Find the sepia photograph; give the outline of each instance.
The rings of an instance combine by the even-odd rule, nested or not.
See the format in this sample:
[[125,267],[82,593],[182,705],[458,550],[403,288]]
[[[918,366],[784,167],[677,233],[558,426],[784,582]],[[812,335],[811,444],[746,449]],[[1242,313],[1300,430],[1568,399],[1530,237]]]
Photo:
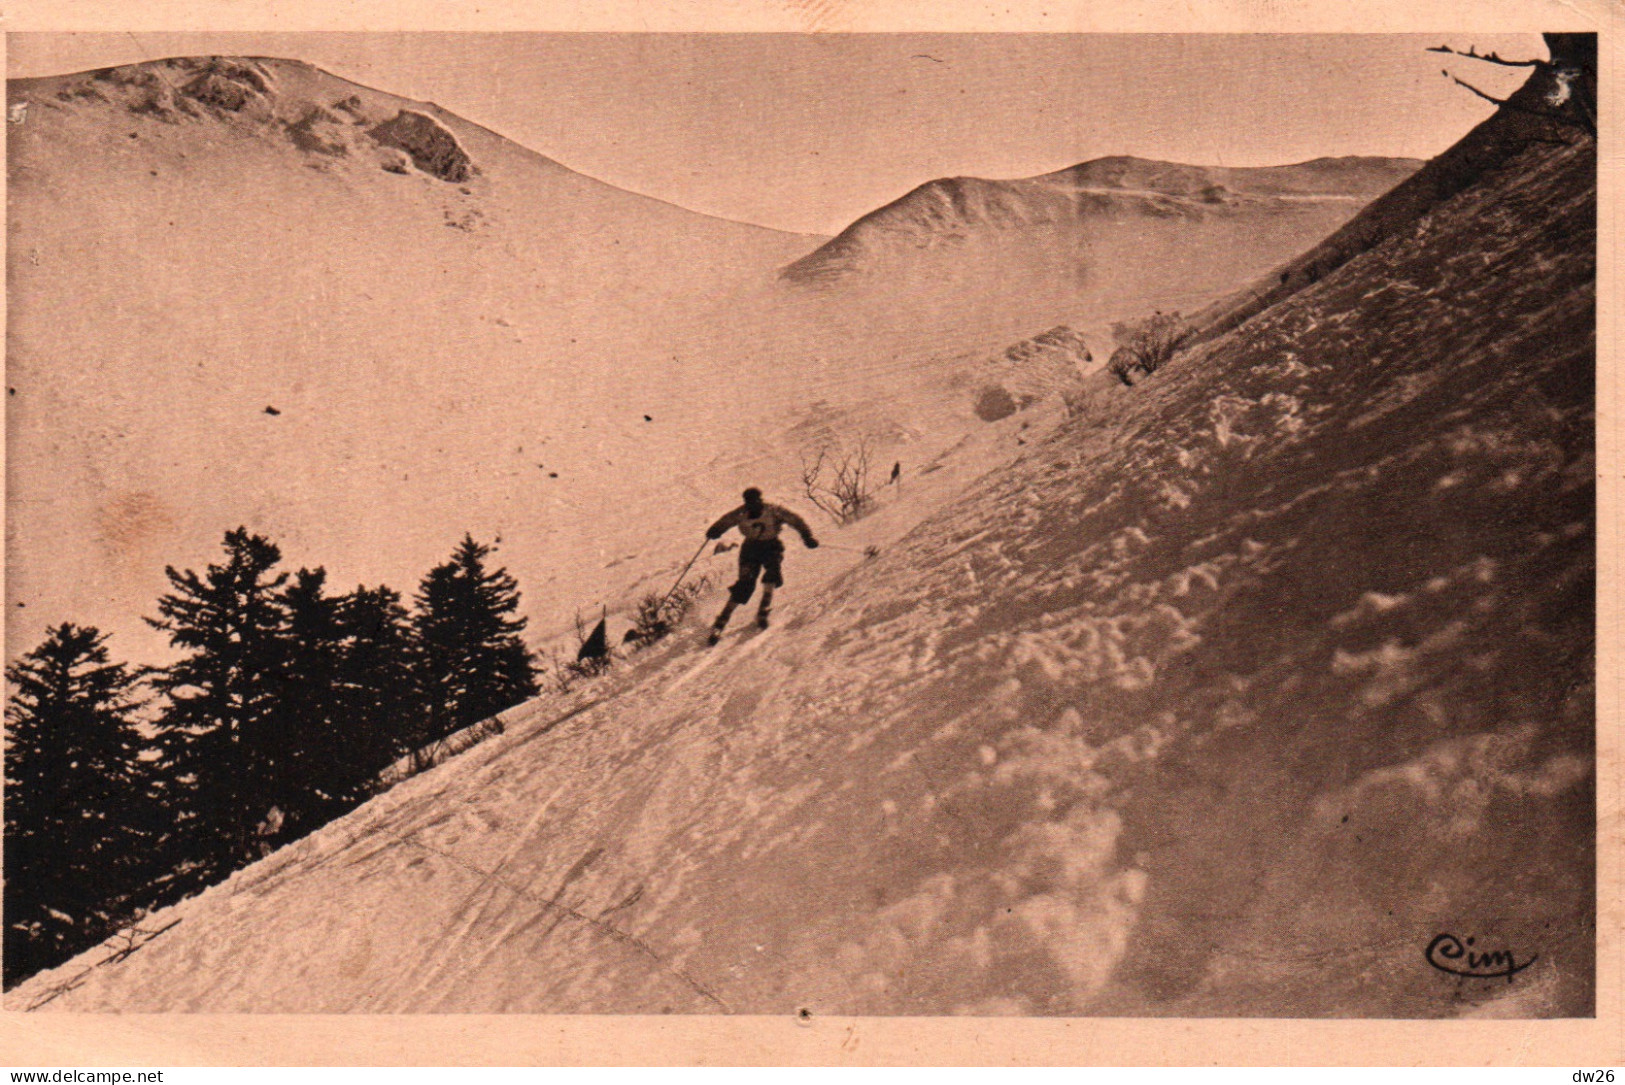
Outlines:
[[1598,1013],[1597,436],[1598,34],[1473,32],[1438,33],[12,32],[8,34],[3,1006],[7,1014],[768,1015],[810,1024],[829,1018],[1594,1019]]

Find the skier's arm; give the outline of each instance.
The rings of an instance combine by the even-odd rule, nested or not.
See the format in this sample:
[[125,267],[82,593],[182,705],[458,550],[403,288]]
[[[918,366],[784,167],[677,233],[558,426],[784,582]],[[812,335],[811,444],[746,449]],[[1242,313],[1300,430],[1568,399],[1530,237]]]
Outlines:
[[707,539],[718,539],[731,528],[737,525],[742,515],[742,509],[735,509],[726,514],[707,529],[706,534]]
[[805,522],[797,513],[781,507],[778,511],[784,521],[799,532],[805,545],[809,548],[817,548],[818,542]]

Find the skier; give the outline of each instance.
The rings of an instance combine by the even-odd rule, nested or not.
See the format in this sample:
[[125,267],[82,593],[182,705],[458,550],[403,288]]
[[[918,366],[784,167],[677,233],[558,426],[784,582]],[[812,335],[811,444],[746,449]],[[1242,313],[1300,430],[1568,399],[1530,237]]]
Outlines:
[[723,516],[706,531],[707,539],[718,539],[731,528],[737,527],[745,539],[740,549],[738,580],[731,586],[729,600],[714,622],[708,641],[712,646],[718,642],[734,610],[751,599],[759,574],[764,585],[757,616],[757,625],[764,629],[768,626],[774,589],[783,584],[781,565],[785,547],[779,539],[780,526],[788,525],[798,531],[807,549],[816,548],[819,544],[804,520],[792,511],[763,501],[761,491],[753,486],[743,492],[744,504]]

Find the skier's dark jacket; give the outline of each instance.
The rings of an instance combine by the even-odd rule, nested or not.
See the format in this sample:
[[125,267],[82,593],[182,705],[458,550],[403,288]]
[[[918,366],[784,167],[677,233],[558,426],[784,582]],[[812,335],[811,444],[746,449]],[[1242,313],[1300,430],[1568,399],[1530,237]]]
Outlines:
[[793,512],[780,506],[764,502],[759,512],[753,516],[748,506],[742,505],[723,516],[707,530],[706,534],[709,539],[718,539],[731,528],[737,527],[749,542],[777,541],[782,525],[788,525],[796,530],[810,546],[813,537],[810,529],[803,519]]

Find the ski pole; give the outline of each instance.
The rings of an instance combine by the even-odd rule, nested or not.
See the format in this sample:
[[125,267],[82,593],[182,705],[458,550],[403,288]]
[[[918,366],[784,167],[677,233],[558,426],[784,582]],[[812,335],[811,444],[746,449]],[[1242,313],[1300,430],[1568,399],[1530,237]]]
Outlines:
[[662,609],[680,585],[687,574],[711,540],[707,538],[702,541],[699,548],[685,566],[679,576],[660,603]]
[[821,543],[821,546],[831,549],[854,553],[860,553],[867,557],[874,557],[879,555],[879,548],[873,545],[860,549],[840,544],[826,543]]

